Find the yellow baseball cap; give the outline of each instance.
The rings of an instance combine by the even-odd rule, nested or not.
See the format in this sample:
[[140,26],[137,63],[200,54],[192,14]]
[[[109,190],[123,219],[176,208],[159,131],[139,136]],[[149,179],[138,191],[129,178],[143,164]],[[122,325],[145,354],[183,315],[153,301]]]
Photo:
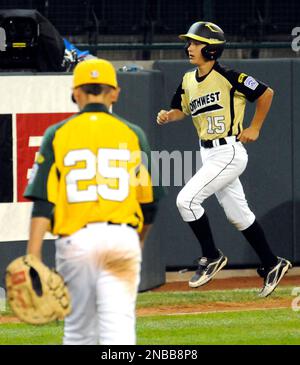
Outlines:
[[118,86],[116,72],[113,66],[109,61],[102,59],[91,59],[89,60],[83,61],[77,64],[74,70],[73,76],[73,87],[75,88],[82,85],[87,84],[103,84],[111,86],[115,88]]

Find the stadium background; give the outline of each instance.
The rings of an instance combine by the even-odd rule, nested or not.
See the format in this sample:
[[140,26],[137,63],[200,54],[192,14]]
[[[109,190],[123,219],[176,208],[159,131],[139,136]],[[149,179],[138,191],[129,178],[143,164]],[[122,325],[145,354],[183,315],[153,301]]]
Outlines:
[[187,30],[188,25],[199,19],[209,20],[220,25],[226,34],[228,45],[223,57],[238,58],[287,57],[298,57],[291,49],[290,44],[292,39],[291,31],[294,27],[299,26],[300,10],[299,2],[295,0],[280,1],[264,0],[229,0],[225,2],[221,0],[191,0],[187,1],[175,0],[128,0],[124,2],[117,0],[1,0],[0,9],[11,9],[15,8],[30,9],[36,9],[53,23],[61,35],[76,43],[87,45],[102,56],[117,60],[124,59],[139,60],[143,59],[182,58],[181,45],[177,35]]
[[[25,9],[36,9],[53,23],[61,35],[83,49],[88,49],[95,55],[113,60],[117,68],[134,63],[144,68],[135,72],[119,72],[120,85],[123,91],[115,112],[144,127],[148,134],[153,150],[180,151],[190,151],[197,154],[198,146],[192,124],[187,121],[175,126],[158,127],[155,122],[156,111],[168,105],[170,98],[184,71],[190,67],[186,59],[177,35],[187,30],[188,25],[200,19],[214,21],[223,28],[227,36],[228,44],[223,57],[225,63],[266,81],[275,91],[274,103],[260,140],[247,148],[250,156],[248,168],[242,178],[250,202],[266,229],[266,233],[278,255],[286,257],[299,264],[300,258],[299,237],[300,203],[300,140],[298,95],[300,91],[300,68],[299,53],[292,50],[292,29],[299,25],[300,6],[297,1],[226,1],[208,1],[148,0],[120,2],[115,0],[89,1],[9,1],[1,0],[0,9],[20,8]],[[18,149],[20,142],[17,127],[26,113],[28,123],[26,128],[35,130],[30,136],[39,137],[42,131],[35,131],[37,113],[49,115],[49,122],[54,114],[76,112],[68,97],[71,75],[53,75],[38,84],[34,83],[38,75],[23,75],[20,71],[17,75],[1,73],[0,142],[2,172],[0,176],[0,286],[3,286],[3,272],[10,259],[24,253],[25,239],[20,227],[25,230],[29,211],[19,199],[17,191],[21,191],[18,159],[28,154],[29,143]],[[171,184],[168,195],[162,203],[153,229],[145,245],[141,291],[165,282],[165,270],[174,270],[191,266],[193,261],[199,254],[197,243],[192,235],[181,221],[175,203],[180,186],[172,186],[175,166],[171,170]],[[212,220],[213,231],[220,248],[230,256],[229,268],[247,268],[257,266],[257,258],[239,234],[227,222],[215,200],[211,199],[206,205],[209,215],[214,216]],[[48,240],[45,249],[45,261],[53,266],[54,260],[53,240]],[[245,119],[247,123],[254,108],[250,104]],[[35,152],[30,149],[32,158]]]

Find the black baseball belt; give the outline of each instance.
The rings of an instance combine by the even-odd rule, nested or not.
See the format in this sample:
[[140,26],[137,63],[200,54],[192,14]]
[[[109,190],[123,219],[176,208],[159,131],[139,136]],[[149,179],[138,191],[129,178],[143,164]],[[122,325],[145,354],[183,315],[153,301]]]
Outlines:
[[234,142],[238,141],[237,137],[235,136],[234,135],[234,140],[232,137],[228,137],[211,140],[202,140],[200,141],[201,147],[207,148],[211,148],[223,145],[230,144],[234,143]]

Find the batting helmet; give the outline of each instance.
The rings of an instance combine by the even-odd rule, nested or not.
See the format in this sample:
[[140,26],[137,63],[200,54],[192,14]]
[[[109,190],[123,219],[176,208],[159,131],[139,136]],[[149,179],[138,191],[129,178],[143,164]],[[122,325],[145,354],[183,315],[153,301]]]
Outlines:
[[[189,39],[193,39],[201,42],[207,45],[202,48],[201,52],[204,58],[211,60],[215,60],[221,56],[225,46],[226,41],[223,30],[219,27],[213,23],[204,21],[200,21],[195,23],[191,26],[186,34],[179,35],[179,39],[187,41]],[[188,46],[184,47],[187,51]]]

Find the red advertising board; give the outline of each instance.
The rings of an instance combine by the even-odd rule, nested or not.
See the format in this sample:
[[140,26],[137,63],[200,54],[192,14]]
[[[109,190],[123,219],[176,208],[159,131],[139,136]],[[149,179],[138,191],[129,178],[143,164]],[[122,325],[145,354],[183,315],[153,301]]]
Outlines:
[[43,134],[48,127],[67,118],[74,113],[27,113],[25,114],[16,114],[16,139],[17,143],[16,150],[17,154],[16,158],[17,168],[17,201],[21,202],[28,201],[22,196],[27,185],[28,178],[37,152],[38,152]]

